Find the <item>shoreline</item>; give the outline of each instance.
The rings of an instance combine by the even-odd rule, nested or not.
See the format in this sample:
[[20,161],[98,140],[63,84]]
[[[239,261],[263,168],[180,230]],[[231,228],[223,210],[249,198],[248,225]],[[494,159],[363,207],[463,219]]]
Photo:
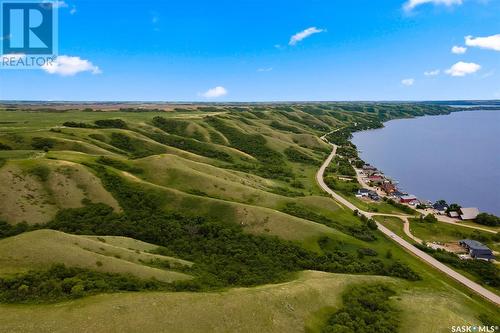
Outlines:
[[[470,110],[464,109],[466,110],[458,110],[448,114],[436,115],[427,115],[410,118],[402,118],[392,119],[383,123],[384,127],[355,131],[351,132],[351,137],[349,141],[352,146],[356,148],[357,157],[366,164],[370,165],[374,165],[382,177],[387,178],[397,187],[400,187],[402,183],[404,191],[398,188],[399,192],[411,192],[411,186],[406,183],[408,182],[399,182],[400,177],[392,175],[393,169],[390,176],[386,176],[385,171],[378,168],[378,162],[365,156],[361,157],[361,155],[370,150],[367,148],[360,149],[359,144],[357,146],[354,142],[354,136],[358,133],[367,133],[372,132],[375,130],[381,130],[386,128],[386,124],[393,121],[412,120],[433,117],[441,119],[443,115],[450,116],[458,112],[468,114],[476,113],[483,110]],[[444,199],[448,202],[449,198],[445,195],[434,195],[436,196],[421,194],[422,190],[414,192],[420,192],[417,197],[420,201],[428,202],[429,201],[435,201]],[[498,207],[490,210],[483,208],[479,210],[482,213],[486,213],[498,216]],[[448,203],[456,203],[463,207],[474,206],[479,205],[473,203],[462,205],[463,201],[461,200],[453,199]],[[361,185],[368,185],[369,182],[363,183],[360,178],[360,168],[355,168],[358,181]],[[496,110],[484,110],[485,111],[495,111],[500,112],[500,107]],[[428,168],[426,173],[429,173],[432,168]],[[442,188],[448,188],[444,185],[439,186]],[[426,182],[426,184],[436,184],[430,182]],[[495,187],[493,182],[491,186]],[[378,186],[371,186],[372,188]]]

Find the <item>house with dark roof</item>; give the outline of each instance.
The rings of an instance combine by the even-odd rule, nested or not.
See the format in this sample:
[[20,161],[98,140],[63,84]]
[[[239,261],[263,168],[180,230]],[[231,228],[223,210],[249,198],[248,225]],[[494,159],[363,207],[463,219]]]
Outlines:
[[371,191],[371,190],[364,188],[360,188],[362,189],[359,189],[356,195],[356,197],[368,197]]
[[434,209],[439,213],[437,214],[445,215],[447,210],[449,206],[445,203],[441,203],[437,202],[432,205],[433,209]]
[[464,239],[459,241],[460,246],[464,247],[468,252],[471,257],[475,259],[490,260],[496,259],[495,258],[491,249],[481,243],[477,241],[468,239]]

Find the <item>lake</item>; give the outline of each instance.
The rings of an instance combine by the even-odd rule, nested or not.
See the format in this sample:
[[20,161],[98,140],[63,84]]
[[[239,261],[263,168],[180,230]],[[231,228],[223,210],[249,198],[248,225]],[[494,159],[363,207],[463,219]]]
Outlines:
[[458,203],[464,207],[477,207],[482,211],[500,216],[500,110],[498,111],[474,111],[458,112],[442,116],[428,116],[411,119],[392,120],[386,123],[384,128],[354,133],[352,142],[360,149],[360,157],[399,182],[399,188],[422,199],[434,201],[443,199],[450,203]]

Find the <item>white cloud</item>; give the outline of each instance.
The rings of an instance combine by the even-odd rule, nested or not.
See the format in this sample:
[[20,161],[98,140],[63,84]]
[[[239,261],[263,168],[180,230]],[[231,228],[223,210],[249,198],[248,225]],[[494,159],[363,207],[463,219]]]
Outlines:
[[77,12],[77,10],[75,6],[73,6],[70,11],[70,14],[73,15]]
[[206,98],[215,98],[224,96],[228,94],[228,92],[225,88],[221,86],[217,86],[217,87],[212,88],[201,94],[201,96],[205,97]]
[[51,63],[48,63],[41,68],[49,74],[57,74],[63,76],[72,76],[82,72],[90,72],[93,74],[98,74],[102,73],[100,69],[89,61],[77,57],[62,55],[57,57],[55,61]]
[[465,54],[467,51],[467,47],[457,46],[453,46],[451,50],[452,53],[457,54]]
[[273,68],[271,67],[267,67],[269,68],[260,68],[256,71],[261,72],[269,72],[273,70]]
[[438,69],[434,70],[426,71],[424,73],[425,76],[435,76],[439,75],[441,71]]
[[467,46],[473,47],[477,47],[485,49],[489,49],[497,51],[500,51],[500,34],[496,34],[498,35],[494,35],[485,37],[480,37],[466,36],[465,38],[465,42]]
[[411,78],[407,78],[409,79],[403,79],[401,82],[402,84],[406,86],[410,86],[414,85],[415,81],[415,79]]
[[460,61],[453,65],[450,69],[446,70],[446,73],[452,76],[457,77],[461,77],[466,76],[466,75],[475,73],[481,69],[481,65],[474,63],[468,63]]
[[320,33],[326,31],[323,29],[319,29],[315,27],[311,27],[297,33],[290,38],[289,45],[293,46],[297,44],[299,42],[309,37],[314,34]]
[[404,4],[403,8],[404,6],[405,11],[411,11],[417,7],[421,5],[428,4],[440,5],[444,5],[449,7],[455,5],[461,5],[463,2],[463,0],[409,0]]

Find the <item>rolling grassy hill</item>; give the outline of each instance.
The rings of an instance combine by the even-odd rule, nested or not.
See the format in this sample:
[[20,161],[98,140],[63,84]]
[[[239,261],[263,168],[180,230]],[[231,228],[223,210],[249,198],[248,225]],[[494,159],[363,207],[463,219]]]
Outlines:
[[128,238],[102,237],[89,237],[72,235],[52,230],[38,230],[5,239],[0,240],[0,275],[9,275],[47,267],[53,264],[63,264],[67,266],[84,268],[109,273],[128,273],[140,278],[148,279],[154,278],[160,281],[169,282],[190,279],[189,275],[182,273],[151,267],[156,262],[164,262],[173,267],[190,267],[192,263],[178,259],[149,253],[144,251],[153,250],[158,247]]
[[[409,255],[323,193],[313,177],[331,148],[318,137],[335,129],[358,130],[383,126],[382,122],[393,118],[448,113],[447,107],[417,105],[325,103],[316,105],[222,106],[165,112],[141,110],[100,112],[89,110],[0,110],[0,237],[11,236],[0,241],[0,275],[11,276],[57,264],[109,273],[131,274],[142,279],[154,278],[163,282],[184,281],[177,293],[145,293],[100,295],[55,305],[0,305],[0,313],[9,331],[46,331],[90,329],[93,325],[112,331],[126,322],[131,331],[169,327],[174,331],[319,331],[329,313],[341,305],[341,294],[347,285],[358,282],[389,283],[397,293],[392,301],[401,311],[401,331],[423,331],[426,326],[442,332],[453,324],[480,323],[482,313],[495,318],[498,310]],[[429,314],[413,327],[412,313]],[[29,313],[33,318],[28,324],[20,321]],[[389,278],[373,274],[394,276]]]
[[[0,305],[0,314],[3,318],[1,327],[10,332],[67,332],[108,331],[135,332],[139,330],[150,332],[163,331],[190,332],[292,332],[317,331],[325,313],[341,306],[341,293],[350,285],[382,282],[390,285],[394,288],[406,288],[403,282],[397,280],[371,276],[340,275],[309,271],[302,273],[293,281],[281,284],[263,286],[252,288],[243,288],[217,293],[158,293],[102,295],[65,303],[61,305],[49,305],[16,307]],[[449,327],[474,322],[474,316],[458,297],[423,289],[405,292],[391,300],[402,313],[403,321],[401,331],[408,332],[449,332]],[[418,312],[419,320],[413,319]],[[31,320],[23,321],[28,315]]]

